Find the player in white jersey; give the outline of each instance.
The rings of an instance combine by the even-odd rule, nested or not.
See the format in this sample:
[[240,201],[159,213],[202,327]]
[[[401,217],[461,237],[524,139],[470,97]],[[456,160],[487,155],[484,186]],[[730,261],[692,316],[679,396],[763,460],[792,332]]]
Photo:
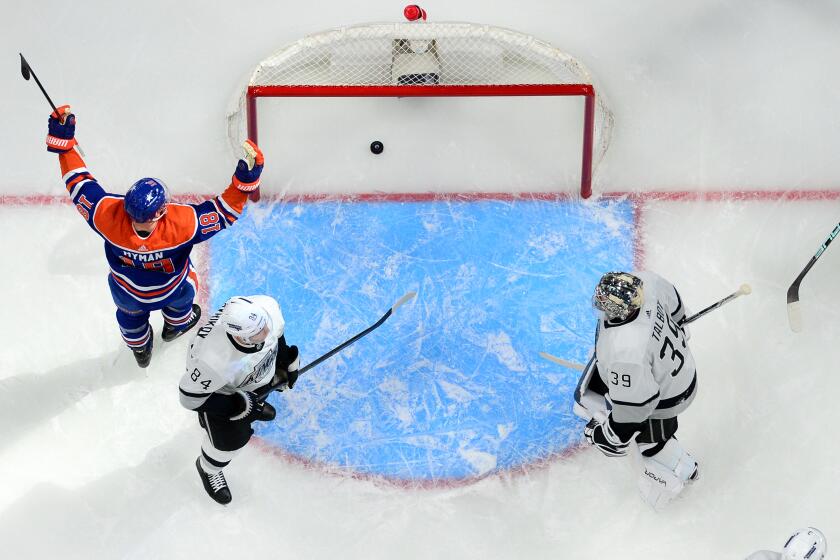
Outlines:
[[750,555],[746,560],[823,560],[827,551],[827,545],[825,537],[822,532],[815,528],[811,527],[807,527],[797,531],[788,539],[783,548],[782,552],[766,551],[767,550],[758,551]]
[[656,509],[660,509],[682,491],[686,483],[697,478],[699,473],[697,463],[681,446],[674,436],[677,429],[677,416],[690,405],[696,394],[696,371],[694,358],[687,343],[687,335],[680,324],[687,312],[675,287],[659,275],[651,272],[612,272],[604,275],[598,283],[593,298],[593,306],[600,311],[595,352],[585,369],[575,394],[575,413],[589,421],[584,431],[586,439],[609,457],[625,456],[631,442],[635,439],[640,470],[639,489],[644,500]]
[[216,501],[223,504],[229,503],[232,497],[222,471],[230,462],[238,450],[245,446],[253,434],[251,423],[255,421],[271,421],[277,413],[272,406],[259,399],[257,391],[270,383],[291,389],[295,385],[299,364],[298,347],[287,345],[284,335],[285,323],[278,303],[268,295],[234,296],[222,306],[195,335],[189,349],[186,371],[180,382],[180,400],[183,406],[199,413],[199,421],[206,433],[196,465],[206,491]]

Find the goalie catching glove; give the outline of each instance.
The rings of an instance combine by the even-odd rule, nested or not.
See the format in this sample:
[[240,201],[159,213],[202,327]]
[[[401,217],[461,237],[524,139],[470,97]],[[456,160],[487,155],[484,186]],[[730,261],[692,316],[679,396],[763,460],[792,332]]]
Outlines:
[[596,447],[608,457],[614,457],[625,456],[630,442],[635,435],[635,431],[625,442],[616,432],[611,415],[605,419],[596,417],[591,419],[587,424],[584,430],[584,435],[588,442]]
[[260,181],[260,176],[263,169],[264,161],[264,157],[262,152],[256,144],[248,139],[243,145],[244,153],[244,158],[239,160],[238,164],[232,179],[232,184],[241,191],[246,192],[250,192],[255,190],[259,187]]
[[70,151],[77,143],[74,137],[75,133],[75,117],[71,112],[70,105],[63,105],[51,113],[48,122],[48,133],[46,140],[47,150],[54,153],[64,153]]

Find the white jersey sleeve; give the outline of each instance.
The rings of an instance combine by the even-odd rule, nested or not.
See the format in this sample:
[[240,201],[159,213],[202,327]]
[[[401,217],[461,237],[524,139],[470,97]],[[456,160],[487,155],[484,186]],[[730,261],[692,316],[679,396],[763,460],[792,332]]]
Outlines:
[[193,410],[198,408],[215,392],[227,385],[227,381],[225,377],[199,358],[189,356],[186,370],[179,383],[180,402],[186,408]]

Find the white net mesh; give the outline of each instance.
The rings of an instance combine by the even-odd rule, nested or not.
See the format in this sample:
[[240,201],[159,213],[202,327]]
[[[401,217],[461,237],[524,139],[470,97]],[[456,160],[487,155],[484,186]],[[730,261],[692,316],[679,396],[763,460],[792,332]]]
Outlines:
[[[491,26],[456,22],[429,23],[423,22],[401,22],[357,25],[313,34],[279,50],[258,64],[246,86],[356,86],[431,85],[450,86],[489,85],[594,84],[591,75],[581,63],[566,53],[538,39],[515,31]],[[599,88],[595,87],[597,93],[593,150],[593,169],[597,166],[609,146],[613,119]],[[232,148],[238,154],[247,135],[245,109],[247,87],[243,87],[228,111],[228,130]]]

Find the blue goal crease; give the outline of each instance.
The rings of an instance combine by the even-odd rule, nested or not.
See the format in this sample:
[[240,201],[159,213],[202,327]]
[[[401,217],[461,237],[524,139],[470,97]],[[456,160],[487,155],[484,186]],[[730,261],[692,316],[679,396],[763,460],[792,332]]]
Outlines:
[[274,422],[255,424],[259,436],[290,453],[314,461],[373,475],[415,480],[466,478],[517,467],[548,457],[580,441],[581,423],[570,413],[578,373],[540,359],[541,350],[584,363],[592,347],[595,317],[590,304],[591,291],[603,271],[632,268],[634,232],[632,205],[626,201],[593,202],[526,200],[505,201],[357,202],[288,202],[248,209],[237,225],[211,241],[210,291],[213,310],[232,295],[269,294],[279,301],[286,321],[286,339],[301,348],[301,361],[306,364],[373,323],[409,289],[419,294],[374,332],[302,376],[295,389],[271,397],[279,412]]

